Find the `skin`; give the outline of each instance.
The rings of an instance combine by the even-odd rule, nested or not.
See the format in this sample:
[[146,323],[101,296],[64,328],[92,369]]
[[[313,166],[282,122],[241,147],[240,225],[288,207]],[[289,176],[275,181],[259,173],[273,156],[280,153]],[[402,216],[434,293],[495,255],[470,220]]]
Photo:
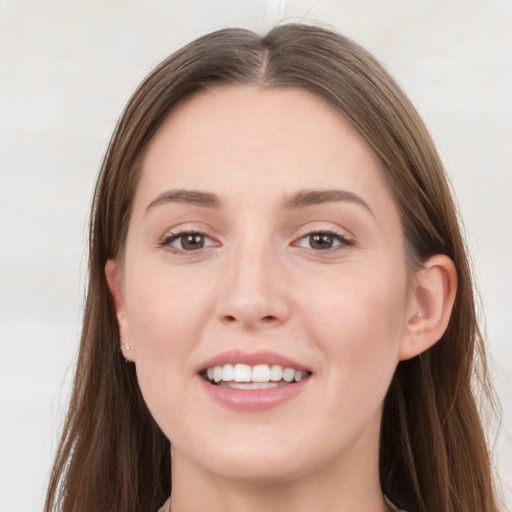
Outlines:
[[[106,272],[116,309],[125,356],[135,363],[140,386],[152,414],[172,444],[173,512],[206,509],[210,511],[302,510],[371,511],[385,510],[378,474],[378,439],[383,400],[398,362],[421,353],[438,340],[446,327],[455,293],[456,277],[452,262],[445,256],[435,255],[416,276],[408,276],[399,212],[383,179],[385,170],[369,146],[336,111],[308,92],[289,88],[263,90],[253,87],[215,86],[192,97],[174,110],[156,134],[145,157],[142,176],[136,193],[122,262],[108,261]],[[273,408],[257,412],[236,411],[213,402],[204,390],[196,371],[204,361],[232,348],[247,352],[269,350],[296,360],[313,372],[300,394]],[[283,205],[283,198],[308,190],[343,190],[356,196],[290,208]],[[164,193],[177,189],[214,193],[223,204],[217,208],[161,199]],[[205,233],[203,248],[188,251],[174,235],[180,231]],[[330,250],[311,245],[310,233],[335,232]]]

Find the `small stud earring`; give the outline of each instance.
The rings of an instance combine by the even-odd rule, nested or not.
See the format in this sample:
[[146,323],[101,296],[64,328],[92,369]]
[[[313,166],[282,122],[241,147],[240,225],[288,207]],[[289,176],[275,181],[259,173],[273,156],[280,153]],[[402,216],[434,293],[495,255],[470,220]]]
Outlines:
[[122,343],[124,344],[121,344],[121,347],[125,349],[127,351],[129,351],[131,347],[126,343]]

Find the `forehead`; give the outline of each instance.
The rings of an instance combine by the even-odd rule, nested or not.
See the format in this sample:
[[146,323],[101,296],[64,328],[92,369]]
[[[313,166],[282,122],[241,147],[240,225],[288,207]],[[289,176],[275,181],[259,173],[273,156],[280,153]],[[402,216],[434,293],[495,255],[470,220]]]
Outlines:
[[288,191],[292,188],[351,188],[353,192],[385,187],[382,179],[384,171],[380,161],[368,144],[340,113],[310,92],[296,88],[283,88],[263,89],[252,86],[233,86],[219,85],[209,87],[188,99],[173,110],[156,133],[145,155],[140,189],[152,188],[154,192],[168,188],[206,188],[222,195],[227,185],[251,191],[251,197],[261,192],[267,195]]

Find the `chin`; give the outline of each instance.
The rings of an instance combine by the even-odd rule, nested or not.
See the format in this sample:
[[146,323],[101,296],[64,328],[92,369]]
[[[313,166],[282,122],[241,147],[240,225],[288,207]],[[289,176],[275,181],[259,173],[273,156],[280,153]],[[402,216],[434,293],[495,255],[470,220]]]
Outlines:
[[[172,444],[173,466],[177,467],[184,464],[190,463],[202,472],[221,478],[248,484],[276,483],[290,481],[300,477],[311,465],[312,461],[306,460],[304,446],[298,439],[294,442],[288,437],[274,433],[265,435],[259,434],[253,430],[249,436],[247,430],[238,436],[232,431],[222,439],[203,436],[201,442],[197,442],[192,446],[180,446],[179,440]],[[302,445],[302,449],[297,448]]]
[[295,480],[305,473],[305,468],[293,457],[289,455],[280,457],[270,456],[265,452],[261,456],[257,457],[237,456],[231,453],[227,454],[223,454],[222,458],[217,463],[209,465],[206,469],[219,477],[244,484],[276,484],[283,483]]

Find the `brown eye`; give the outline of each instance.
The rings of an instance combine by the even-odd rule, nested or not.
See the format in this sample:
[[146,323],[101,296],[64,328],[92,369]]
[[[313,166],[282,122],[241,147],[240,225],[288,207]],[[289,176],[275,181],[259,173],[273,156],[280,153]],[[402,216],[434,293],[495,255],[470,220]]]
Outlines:
[[343,234],[335,232],[327,231],[312,232],[302,237],[296,244],[297,246],[302,247],[316,251],[325,251],[341,249],[353,246],[353,241],[346,238]]
[[321,233],[318,233],[309,235],[309,244],[312,249],[319,250],[323,250],[332,248],[334,244],[335,237],[329,234]]
[[190,252],[202,249],[207,247],[216,245],[215,241],[211,239],[208,235],[198,232],[183,232],[179,233],[171,234],[165,237],[160,243],[162,247],[166,246],[177,252]]
[[179,237],[180,243],[182,249],[187,251],[200,249],[204,247],[205,243],[205,236],[201,234],[195,233],[188,234],[184,234]]

